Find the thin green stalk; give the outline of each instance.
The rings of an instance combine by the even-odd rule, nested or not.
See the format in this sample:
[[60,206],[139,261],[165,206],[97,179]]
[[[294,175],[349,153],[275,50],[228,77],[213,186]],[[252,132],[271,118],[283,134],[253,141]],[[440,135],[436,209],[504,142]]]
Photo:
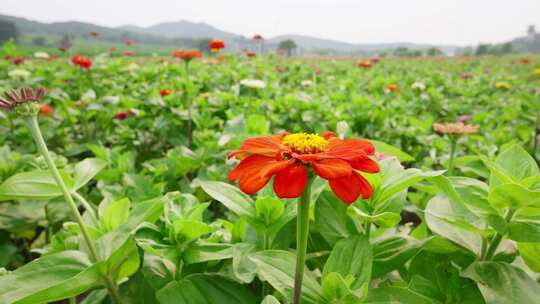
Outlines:
[[[267,250],[270,249],[269,238],[269,237],[266,231],[263,234],[263,250]],[[269,287],[267,282],[263,280],[262,285],[261,292],[261,296],[264,298],[269,292]]]
[[[492,259],[499,245],[502,240],[503,235],[497,232],[490,242],[487,252],[484,259],[488,261]],[[505,215],[505,219],[506,223],[510,222],[513,216],[515,211],[511,209],[509,209]]]
[[301,292],[304,273],[307,247],[309,232],[309,215],[311,196],[311,184],[314,179],[310,177],[298,202],[297,224],[296,265],[294,285],[294,293],[293,304],[301,304]]
[[76,298],[77,297],[72,297],[70,298],[69,299],[69,304],[76,304],[77,303]]
[[82,204],[85,209],[89,214],[92,220],[96,225],[99,223],[95,210],[89,202],[81,195],[77,192],[76,191],[72,192],[72,194],[73,198],[74,197]]
[[[82,234],[90,253],[90,257],[94,262],[98,262],[99,259],[96,248],[92,240],[80,213],[74,201],[70,192],[64,182],[49,152],[40,130],[36,116],[30,116],[26,118],[26,122],[31,132],[38,149],[48,166],[57,184],[60,188],[67,203],[80,228]],[[122,303],[115,284],[114,284],[109,276],[104,276],[106,286],[114,303]]]
[[450,157],[448,165],[448,175],[451,176],[453,175],[454,167],[455,154],[456,150],[457,142],[457,138],[453,137],[450,137],[450,145],[451,143],[450,152]]
[[190,68],[189,69],[190,61],[186,59],[185,64],[185,68],[188,81],[186,86],[186,90],[185,94],[187,102],[188,110],[188,118],[187,135],[188,145],[187,143],[188,148],[191,148],[193,139],[193,135],[192,116],[192,101],[190,97],[189,90],[191,89]]

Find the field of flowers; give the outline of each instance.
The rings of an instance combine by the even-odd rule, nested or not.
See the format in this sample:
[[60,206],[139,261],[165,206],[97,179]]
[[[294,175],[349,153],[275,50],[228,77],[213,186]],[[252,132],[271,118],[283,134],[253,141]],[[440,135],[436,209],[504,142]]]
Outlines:
[[540,303],[540,56],[414,59],[384,58],[361,59],[289,58],[272,55],[203,55],[197,51],[175,51],[172,56],[113,56],[109,54],[8,57],[0,61],[0,303],[184,303],[188,304],[279,303]]

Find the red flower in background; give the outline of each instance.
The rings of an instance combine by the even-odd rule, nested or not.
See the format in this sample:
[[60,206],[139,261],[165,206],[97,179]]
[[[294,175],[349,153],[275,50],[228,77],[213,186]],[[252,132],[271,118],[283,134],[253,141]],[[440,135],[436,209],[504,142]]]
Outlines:
[[73,56],[71,60],[74,65],[78,65],[80,67],[84,69],[89,69],[92,67],[93,63],[91,59],[87,57],[77,54]]
[[127,57],[134,56],[135,54],[135,52],[130,50],[127,50],[123,52],[123,55]]
[[247,57],[251,58],[255,58],[257,56],[256,52],[248,51],[245,53]]
[[116,51],[118,50],[114,47],[112,47],[109,49],[109,53],[110,51],[111,53]]
[[212,39],[209,43],[209,49],[214,52],[220,51],[221,49],[225,48],[225,44],[223,40],[216,39]]
[[12,64],[18,65],[23,64],[25,61],[25,59],[21,57],[19,57],[15,58],[12,62],[14,63]]
[[131,110],[116,113],[114,116],[114,118],[121,121],[126,119],[127,118],[131,116],[136,116],[137,114],[138,113],[134,110],[129,109]]
[[397,91],[401,88],[399,86],[394,84],[389,84],[391,85],[387,85],[385,88],[386,91],[395,92],[393,91]]
[[366,140],[356,139],[340,140],[332,131],[321,135],[301,133],[291,134],[286,133],[247,139],[239,149],[229,154],[229,158],[234,157],[240,160],[239,165],[227,175],[230,181],[239,180],[239,188],[247,194],[254,194],[260,190],[275,176],[273,186],[276,195],[281,198],[296,198],[302,194],[308,180],[309,171],[313,170],[316,175],[329,181],[329,185],[338,198],[349,205],[361,197],[365,199],[370,198],[373,190],[368,181],[360,174],[356,170],[369,173],[379,173],[379,165],[370,158],[375,152],[374,146]]
[[44,104],[45,105],[41,105],[40,108],[39,114],[42,116],[48,116],[53,114],[54,110],[50,105]]
[[357,64],[357,66],[365,69],[369,69],[373,67],[373,66],[372,62],[368,61],[359,61]]
[[263,37],[261,35],[257,34],[255,36],[254,34],[253,40],[263,40]]
[[96,38],[100,36],[100,33],[98,32],[92,31],[94,32],[90,32],[89,35]]
[[68,49],[65,47],[59,47],[58,50],[62,52],[66,52]]
[[134,43],[134,41],[129,39],[125,41],[125,44],[128,46],[132,46]]
[[202,52],[198,50],[174,50],[173,53],[173,57],[182,59],[183,60],[189,61],[196,58],[201,58],[202,56]]
[[381,62],[380,61],[380,58],[376,57],[372,57],[374,58],[371,58],[371,62],[376,64],[377,63]]
[[160,95],[163,97],[165,97],[171,94],[171,91],[168,89],[164,89],[160,91]]
[[522,64],[529,64],[531,63],[530,59],[526,58],[522,58],[521,61]]

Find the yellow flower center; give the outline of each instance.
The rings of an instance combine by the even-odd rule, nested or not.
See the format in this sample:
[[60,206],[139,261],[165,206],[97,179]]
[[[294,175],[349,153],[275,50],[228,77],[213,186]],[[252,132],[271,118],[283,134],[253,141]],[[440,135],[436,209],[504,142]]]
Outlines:
[[320,152],[324,150],[327,144],[327,140],[323,137],[316,134],[300,133],[296,133],[285,136],[282,141],[282,144],[291,148],[294,152],[303,154],[314,153]]

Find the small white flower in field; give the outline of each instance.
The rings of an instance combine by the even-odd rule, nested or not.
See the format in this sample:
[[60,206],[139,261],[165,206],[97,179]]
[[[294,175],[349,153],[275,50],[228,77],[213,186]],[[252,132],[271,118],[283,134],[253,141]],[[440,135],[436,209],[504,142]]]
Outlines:
[[251,79],[244,79],[240,81],[240,84],[247,87],[252,88],[258,89],[262,89],[266,87],[266,83],[265,82],[261,80]]
[[84,101],[88,101],[95,100],[96,98],[96,94],[94,90],[90,89],[89,89],[82,95],[80,99]]
[[121,99],[117,96],[104,96],[103,99],[104,102],[112,104],[118,104],[120,100]]
[[40,51],[41,52],[36,52],[34,53],[34,57],[40,59],[49,59],[50,57],[48,53]]
[[331,75],[332,76],[328,76],[327,79],[329,81],[333,81],[337,78],[335,76]]
[[135,71],[135,70],[139,69],[139,65],[138,65],[135,63],[131,63],[127,68],[127,70],[131,71]]
[[305,80],[301,82],[301,85],[305,87],[312,86],[314,84],[312,80]]
[[15,70],[11,70],[8,74],[11,78],[26,78],[31,76],[31,72],[28,71],[23,69],[13,69]]
[[415,90],[424,91],[426,89],[426,85],[422,82],[418,82],[418,81],[414,83],[413,83],[411,87],[411,88]]
[[421,99],[425,101],[426,101],[430,100],[430,96],[426,93],[422,93],[420,96]]

